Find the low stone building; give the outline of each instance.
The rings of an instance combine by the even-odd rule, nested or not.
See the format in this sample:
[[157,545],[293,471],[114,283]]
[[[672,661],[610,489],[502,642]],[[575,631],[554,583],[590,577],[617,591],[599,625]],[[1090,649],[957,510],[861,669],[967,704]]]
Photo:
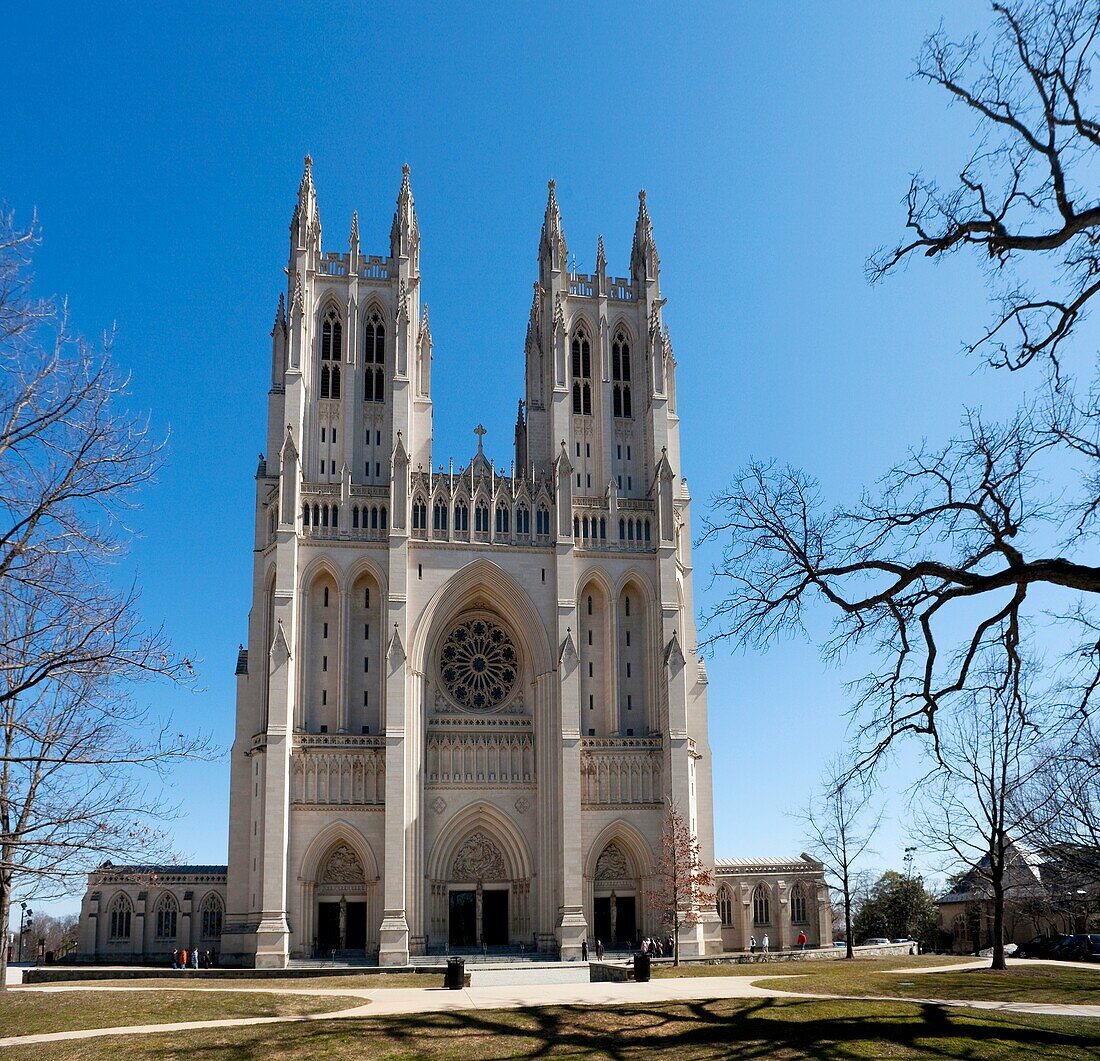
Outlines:
[[223,865],[114,865],[109,862],[90,874],[81,912],[77,960],[126,964],[168,964],[175,949],[219,954],[225,907],[227,867]]
[[[1100,925],[1100,885],[1092,868],[1098,863],[1095,851],[1068,847],[1053,851],[1036,851],[1014,843],[1010,845],[1005,872],[1004,943],[1022,944],[1039,935],[1069,934],[1096,930]],[[993,944],[993,906],[987,859],[983,859],[957,879],[937,901],[940,948],[957,953],[974,953]]]
[[805,932],[809,947],[831,947],[833,942],[831,907],[822,863],[804,853],[796,860],[745,859],[716,861],[716,904],[721,923],[723,951],[749,950],[750,935],[760,942],[766,932],[772,951],[794,947],[800,933]]

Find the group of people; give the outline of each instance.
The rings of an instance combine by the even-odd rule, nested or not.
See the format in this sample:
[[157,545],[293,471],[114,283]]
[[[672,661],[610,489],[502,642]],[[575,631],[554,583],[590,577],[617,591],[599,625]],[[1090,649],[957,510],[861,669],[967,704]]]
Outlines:
[[212,968],[215,963],[215,956],[212,950],[200,951],[196,949],[190,950],[185,949],[174,949],[172,953],[172,969],[185,969]]
[[[749,940],[749,946],[750,954],[756,955],[758,945],[762,954],[768,954],[770,946],[768,933],[764,933],[759,944],[754,936],[750,935]],[[796,941],[796,945],[800,951],[805,951],[808,942],[808,938],[805,931],[800,931]]]
[[[595,939],[595,953],[597,961],[602,961],[604,954],[604,946],[601,939]],[[587,938],[582,941],[582,960],[587,962],[589,960],[590,950]]]
[[659,958],[673,954],[675,942],[673,937],[670,933],[665,940],[659,938],[649,937],[643,938],[640,945],[640,949],[641,953],[650,955],[652,957]]

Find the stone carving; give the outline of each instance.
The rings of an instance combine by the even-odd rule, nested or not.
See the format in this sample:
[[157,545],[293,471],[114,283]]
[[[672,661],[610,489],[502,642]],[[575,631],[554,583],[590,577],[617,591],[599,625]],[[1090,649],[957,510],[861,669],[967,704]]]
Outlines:
[[441,815],[447,809],[447,803],[442,797],[438,797],[432,801],[431,806],[432,810],[437,814]]
[[341,844],[329,856],[322,870],[320,882],[324,884],[362,884],[365,880],[365,873],[360,859],[347,844]]
[[515,809],[521,814],[525,814],[530,808],[530,801],[524,796],[520,796],[515,803]]
[[452,869],[452,879],[457,881],[482,880],[500,881],[508,878],[502,854],[497,846],[485,833],[478,831],[469,836],[457,852]]
[[616,842],[612,841],[604,849],[597,861],[595,875],[596,880],[619,880],[632,878],[634,874],[630,867],[626,854]]

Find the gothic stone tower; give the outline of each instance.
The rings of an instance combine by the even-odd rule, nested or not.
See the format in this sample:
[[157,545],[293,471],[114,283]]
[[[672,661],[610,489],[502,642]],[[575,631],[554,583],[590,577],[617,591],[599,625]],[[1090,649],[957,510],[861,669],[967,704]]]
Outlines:
[[[586,936],[624,945],[661,929],[648,901],[665,800],[673,800],[698,835],[705,861],[714,862],[705,672],[695,651],[688,490],[680,468],[673,355],[662,317],[658,257],[642,192],[628,278],[609,278],[601,239],[593,275],[568,273],[561,218],[551,182],[526,345],[526,396],[516,420],[515,459],[506,471],[489,462],[482,448],[459,470],[432,467],[431,333],[420,297],[420,234],[406,167],[384,258],[363,256],[354,215],[347,253],[324,252],[311,163],[308,157],[292,221],[288,284],[273,325],[267,454],[257,469],[254,589],[247,648],[238,659],[237,727],[232,760],[229,868],[223,960],[265,967],[332,950],[376,954],[382,964],[402,964],[428,950],[523,944],[576,959]],[[717,915],[712,913],[681,937],[682,953],[720,950]]]

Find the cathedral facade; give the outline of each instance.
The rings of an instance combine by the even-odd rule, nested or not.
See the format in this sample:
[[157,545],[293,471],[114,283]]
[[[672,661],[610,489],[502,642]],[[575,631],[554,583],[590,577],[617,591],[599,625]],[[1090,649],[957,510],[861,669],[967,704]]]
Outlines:
[[[704,861],[713,866],[712,758],[707,735],[707,681],[694,624],[689,492],[682,474],[673,353],[664,321],[658,256],[644,194],[640,196],[628,277],[609,276],[601,238],[593,274],[570,272],[560,211],[550,182],[525,345],[526,376],[515,427],[514,456],[505,468],[487,459],[478,429],[476,453],[463,465],[432,463],[432,337],[421,287],[420,232],[406,167],[384,257],[363,254],[355,216],[346,251],[325,251],[311,162],[307,159],[291,224],[288,281],[273,328],[266,453],[256,474],[253,594],[247,645],[239,655],[236,734],[232,755],[229,855],[221,959],[269,968],[332,950],[376,954],[381,964],[399,964],[428,951],[512,945],[579,958],[584,938],[624,944],[665,931],[649,903],[665,808],[671,800],[696,834]],[[722,949],[721,919],[713,908],[680,938],[681,953],[702,955]]]

